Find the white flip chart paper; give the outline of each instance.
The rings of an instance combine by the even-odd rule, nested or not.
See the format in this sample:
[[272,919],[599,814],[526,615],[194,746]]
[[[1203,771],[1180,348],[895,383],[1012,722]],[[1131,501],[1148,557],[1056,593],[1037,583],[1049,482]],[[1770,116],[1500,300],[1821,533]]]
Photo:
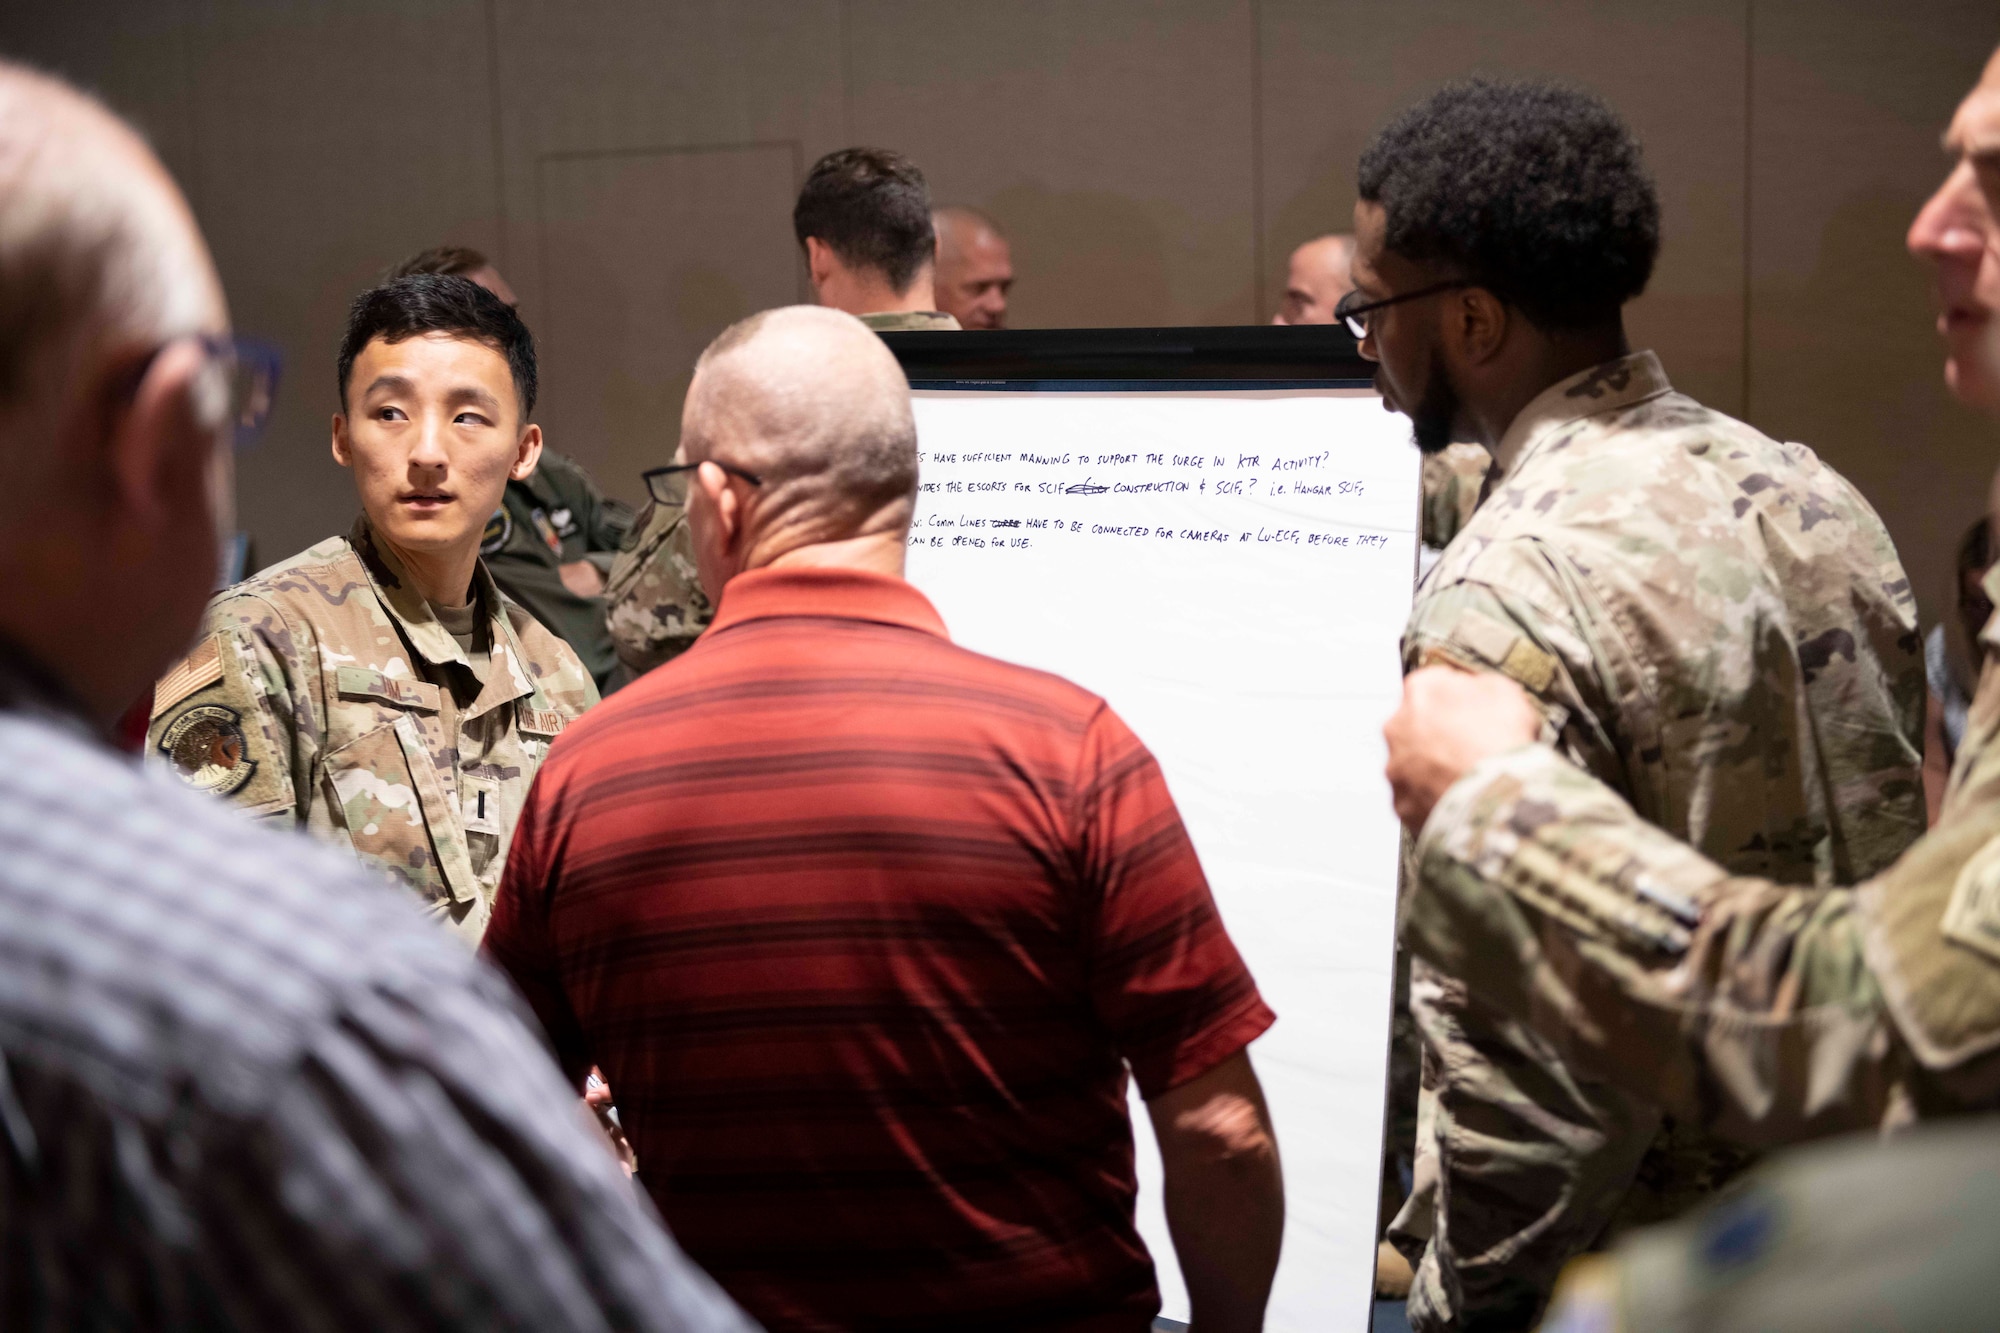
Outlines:
[[[1033,392],[948,390],[916,393],[922,488],[909,549],[909,576],[936,604],[956,642],[991,655],[1056,672],[1103,696],[1157,756],[1204,866],[1226,925],[1279,1020],[1250,1052],[1272,1107],[1286,1178],[1287,1232],[1267,1327],[1273,1330],[1366,1330],[1371,1306],[1399,835],[1384,779],[1381,728],[1400,697],[1399,637],[1412,600],[1420,471],[1407,420],[1360,390]],[[1139,1225],[1159,1270],[1165,1316],[1185,1321],[1189,1309],[1160,1206],[1160,1169],[1148,1119],[1135,1097],[1132,1112],[1140,1166]]]

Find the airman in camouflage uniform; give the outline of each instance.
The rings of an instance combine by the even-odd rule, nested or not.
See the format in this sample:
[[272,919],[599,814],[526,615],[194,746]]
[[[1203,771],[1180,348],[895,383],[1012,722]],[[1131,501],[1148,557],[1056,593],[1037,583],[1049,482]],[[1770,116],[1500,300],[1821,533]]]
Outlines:
[[484,679],[387,550],[373,541],[365,517],[346,538],[333,538],[216,596],[208,610],[199,647],[157,686],[147,757],[190,785],[228,798],[254,817],[350,845],[362,861],[409,885],[436,913],[475,940],[483,932],[515,822],[540,761],[568,722],[597,700],[595,687],[573,652],[522,608],[503,598],[482,562],[474,575],[474,601],[490,652]]
[[636,677],[684,652],[710,623],[714,609],[700,586],[683,507],[653,503],[644,512],[612,564],[605,591],[608,631],[621,663]]
[[[1913,599],[1886,530],[1859,495],[1804,447],[1778,443],[1673,391],[1654,355],[1642,351],[1553,384],[1523,409],[1496,448],[1488,496],[1421,586],[1403,645],[1407,669],[1436,661],[1503,673],[1523,685],[1547,713],[1549,734],[1582,769],[1614,787],[1649,838],[1690,842],[1738,874],[1768,874],[1826,889],[1883,871],[1923,829],[1919,767],[1923,685]],[[1550,1042],[1488,996],[1519,994],[1517,967],[1533,937],[1482,933],[1479,947],[1447,947],[1428,927],[1455,885],[1518,883],[1554,862],[1519,857],[1552,794],[1528,799],[1503,780],[1476,802],[1481,814],[1443,840],[1426,830],[1413,899],[1414,1007],[1433,1056],[1430,1119],[1439,1178],[1434,1227],[1412,1291],[1412,1325],[1439,1328],[1466,1307],[1530,1318],[1562,1264],[1616,1221],[1647,1221],[1680,1210],[1748,1160],[1702,1136],[1699,1117],[1663,1128],[1657,1104],[1579,1074]],[[1657,947],[1686,937],[1667,909],[1630,902],[1591,920],[1609,936]],[[1617,1023],[1592,1030],[1643,1060],[1651,1049]],[[1630,858],[1610,850],[1592,869],[1612,878]],[[1580,894],[1565,921],[1605,903]],[[1589,1012],[1592,996],[1576,994],[1571,1014]]]

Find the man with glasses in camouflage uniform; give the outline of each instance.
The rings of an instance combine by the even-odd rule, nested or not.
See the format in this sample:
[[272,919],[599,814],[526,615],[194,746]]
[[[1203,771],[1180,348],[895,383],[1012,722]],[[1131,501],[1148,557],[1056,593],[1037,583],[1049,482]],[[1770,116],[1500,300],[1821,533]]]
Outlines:
[[[1780,444],[1673,391],[1657,358],[1626,344],[1620,310],[1645,287],[1659,243],[1657,198],[1627,129],[1593,96],[1550,86],[1475,83],[1446,89],[1387,126],[1361,160],[1354,293],[1345,300],[1389,405],[1410,415],[1422,448],[1470,436],[1494,456],[1486,497],[1420,588],[1403,644],[1407,670],[1438,662],[1507,675],[1540,701],[1551,738],[1667,835],[1690,841],[1740,873],[1770,873],[1829,889],[1882,871],[1923,829],[1919,750],[1923,689],[1913,598],[1885,529],[1857,492],[1803,446]],[[1417,952],[1412,1003],[1426,1041],[1428,1120],[1439,1185],[1428,1216],[1406,1208],[1401,1236],[1425,1244],[1409,1308],[1414,1328],[1517,1328],[1533,1322],[1563,1262],[1617,1226],[1682,1210],[1743,1164],[1742,1152],[1707,1138],[1703,1127],[1580,1069],[1475,979],[1485,974],[1459,955]],[[1614,922],[1665,948],[1685,927],[1634,908]],[[1435,891],[1434,859],[1423,860],[1411,891],[1419,902]]]

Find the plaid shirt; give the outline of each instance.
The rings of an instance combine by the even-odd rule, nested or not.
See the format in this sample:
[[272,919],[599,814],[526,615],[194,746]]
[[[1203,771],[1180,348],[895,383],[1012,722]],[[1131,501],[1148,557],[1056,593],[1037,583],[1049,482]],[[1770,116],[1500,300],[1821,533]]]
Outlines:
[[404,893],[304,839],[252,829],[228,809],[143,772],[94,742],[56,687],[16,654],[0,648],[0,1328],[735,1330],[752,1327],[679,1251],[597,1141],[506,984],[419,912]]

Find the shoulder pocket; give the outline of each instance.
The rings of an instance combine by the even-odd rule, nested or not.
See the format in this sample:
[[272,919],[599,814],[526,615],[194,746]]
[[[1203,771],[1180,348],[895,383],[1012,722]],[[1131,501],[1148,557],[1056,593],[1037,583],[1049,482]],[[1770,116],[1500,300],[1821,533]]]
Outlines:
[[235,633],[213,633],[156,685],[154,711],[148,731],[148,761],[164,768],[190,788],[224,798],[254,817],[292,811],[294,803],[286,756],[288,747],[259,676],[254,652]]
[[359,857],[409,886],[428,902],[477,898],[468,851],[440,779],[413,718],[405,714],[391,724],[374,729],[326,754],[324,770],[351,844]]

